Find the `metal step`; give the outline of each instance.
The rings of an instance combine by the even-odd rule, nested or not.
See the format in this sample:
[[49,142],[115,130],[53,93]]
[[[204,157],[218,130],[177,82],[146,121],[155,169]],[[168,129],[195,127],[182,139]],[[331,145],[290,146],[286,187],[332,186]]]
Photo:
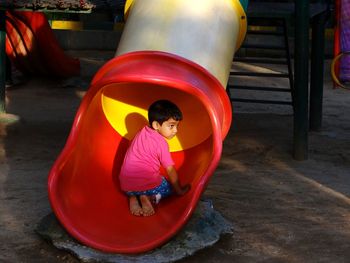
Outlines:
[[230,98],[230,101],[233,102],[245,102],[254,103],[267,104],[271,104],[288,105],[292,105],[292,102],[290,101],[283,101],[267,100],[260,100],[246,99],[234,98]]
[[263,30],[259,31],[261,30],[247,30],[247,34],[254,35],[265,35],[278,36],[282,36],[284,35],[283,32],[275,31]]
[[254,63],[269,64],[286,65],[288,65],[288,61],[286,60],[281,60],[265,58],[259,58],[241,57],[235,57],[233,63],[236,62]]
[[230,74],[230,76],[244,76],[261,77],[268,77],[285,78],[289,78],[289,74],[285,73],[269,73],[251,72],[245,72],[231,71]]
[[245,43],[240,47],[244,48],[261,49],[279,50],[284,50],[287,48],[284,46],[271,45],[257,44],[245,44]]
[[233,89],[250,90],[268,91],[279,92],[291,92],[291,90],[290,88],[286,88],[270,87],[252,86],[233,85],[228,85],[227,88],[229,89]]

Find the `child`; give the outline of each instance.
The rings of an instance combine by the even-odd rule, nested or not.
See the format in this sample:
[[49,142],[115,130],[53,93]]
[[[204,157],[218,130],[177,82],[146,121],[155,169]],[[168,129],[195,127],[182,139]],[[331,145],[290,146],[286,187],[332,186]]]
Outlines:
[[[176,135],[179,122],[182,120],[182,113],[176,105],[167,100],[160,100],[153,103],[148,110],[148,114],[149,126],[146,126],[137,133],[126,153],[119,177],[121,188],[128,195],[130,212],[136,216],[152,216],[155,212],[151,202],[158,203],[160,199],[170,195],[173,189],[179,195],[183,195],[190,190],[190,185],[181,186],[179,182],[177,173],[174,167],[174,163],[171,157],[168,144],[165,139],[171,139]],[[160,166],[164,167],[168,175],[170,183],[160,174]]]

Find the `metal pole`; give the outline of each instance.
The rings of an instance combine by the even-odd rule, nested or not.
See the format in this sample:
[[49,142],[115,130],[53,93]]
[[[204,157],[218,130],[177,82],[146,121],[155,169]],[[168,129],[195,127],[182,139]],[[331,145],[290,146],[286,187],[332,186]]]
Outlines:
[[5,112],[5,97],[6,77],[6,56],[5,47],[6,33],[5,16],[5,12],[4,10],[0,10],[0,113]]
[[295,0],[295,60],[294,64],[295,70],[295,85],[294,94],[295,98],[294,117],[294,148],[293,155],[296,160],[306,160],[308,157],[308,80],[309,36],[309,0]]
[[325,29],[325,24],[327,16],[327,12],[324,12],[314,17],[312,24],[312,42],[311,65],[310,92],[310,130],[317,131],[321,130],[322,124],[322,107],[323,95],[324,63]]

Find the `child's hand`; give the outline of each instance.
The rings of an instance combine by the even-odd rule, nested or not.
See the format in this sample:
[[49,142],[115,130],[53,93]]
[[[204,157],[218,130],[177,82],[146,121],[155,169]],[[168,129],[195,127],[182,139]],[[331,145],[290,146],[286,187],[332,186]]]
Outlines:
[[190,184],[186,184],[186,185],[180,188],[177,192],[177,194],[182,196],[183,195],[187,193],[191,188],[191,185]]

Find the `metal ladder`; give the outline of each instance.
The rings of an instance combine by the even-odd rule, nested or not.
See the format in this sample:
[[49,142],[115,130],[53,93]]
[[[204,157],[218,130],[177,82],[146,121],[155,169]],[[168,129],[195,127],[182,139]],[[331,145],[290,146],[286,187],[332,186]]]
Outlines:
[[[234,62],[241,62],[255,64],[272,64],[284,66],[287,71],[286,73],[270,73],[247,71],[234,71],[234,66],[230,73],[230,80],[226,90],[229,97],[232,102],[242,102],[257,103],[270,104],[293,105],[293,93],[294,81],[292,65],[288,39],[287,24],[285,18],[263,18],[255,17],[250,19],[247,34],[247,38],[250,36],[262,36],[265,38],[272,36],[281,40],[281,44],[278,45],[274,44],[264,43],[250,44],[249,42],[245,41],[240,49],[251,50],[276,50],[285,54],[284,58],[272,59],[273,58],[262,57],[238,56],[234,58]],[[289,92],[291,95],[290,100],[285,101],[275,100],[267,100],[243,98],[234,97],[231,91],[233,89],[276,92]],[[272,87],[257,85],[241,85],[229,84],[238,76],[274,78],[289,78],[289,87]]]

